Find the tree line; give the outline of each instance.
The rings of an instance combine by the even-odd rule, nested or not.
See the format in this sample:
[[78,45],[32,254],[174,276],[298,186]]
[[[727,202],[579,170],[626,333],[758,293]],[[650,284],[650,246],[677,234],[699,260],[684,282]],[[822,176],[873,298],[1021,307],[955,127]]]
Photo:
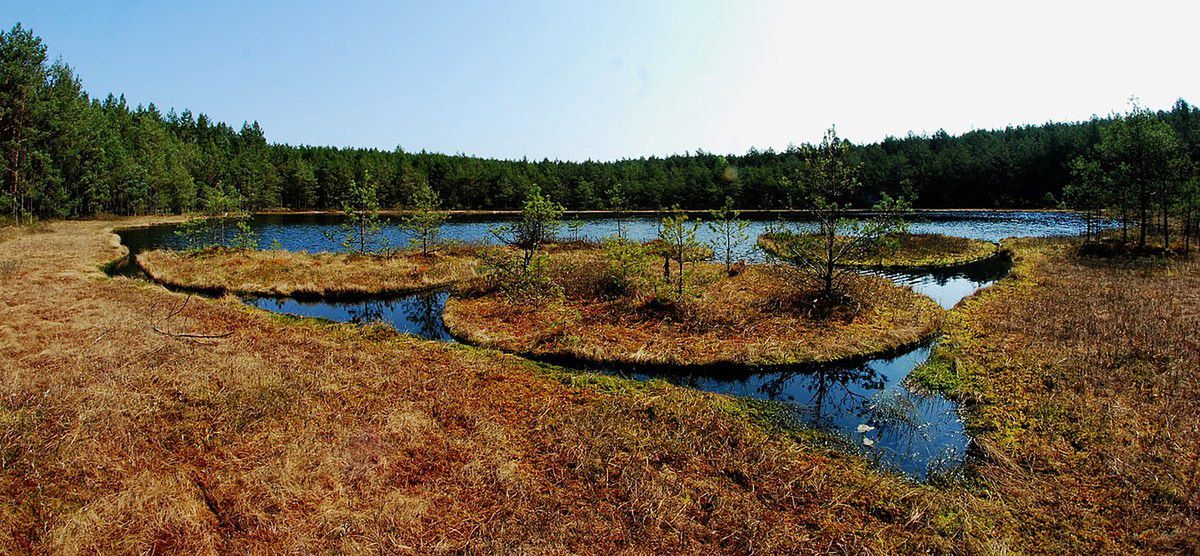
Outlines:
[[1172,242],[1173,229],[1181,234],[1183,254],[1190,254],[1191,244],[1200,223],[1200,177],[1195,163],[1200,160],[1188,137],[1153,112],[1135,103],[1129,112],[1101,129],[1101,136],[1091,150],[1069,161],[1073,180],[1064,188],[1067,204],[1088,216],[1086,236],[1089,241],[1102,239],[1101,228],[1092,224],[1096,217],[1106,215],[1120,220],[1121,244],[1131,243],[1131,231],[1136,233],[1136,247],[1143,251],[1149,246],[1152,235],[1158,235],[1163,250],[1176,249],[1178,241]]
[[[655,209],[677,205],[698,209],[721,207],[728,198],[739,208],[796,209],[805,203],[804,183],[792,183],[804,165],[804,144],[779,151],[753,149],[742,155],[720,155],[699,150],[678,155],[609,161],[503,160],[425,152],[272,144],[256,121],[237,128],[188,110],[162,112],[154,104],[130,106],[122,96],[90,97],[69,64],[49,60],[41,39],[19,24],[0,34],[0,147],[4,165],[0,212],[11,216],[54,217],[193,212],[212,204],[212,199],[233,199],[243,209],[339,209],[358,185],[370,178],[382,208],[411,207],[425,187],[436,191],[446,209],[519,209],[533,188],[571,209]],[[1120,115],[1073,123],[1051,123],[951,135],[945,132],[889,138],[876,143],[850,146],[849,155],[862,169],[854,206],[870,206],[886,196],[914,199],[917,207],[1047,207],[1061,204],[1064,187],[1078,178],[1075,160],[1092,155],[1107,130],[1127,117]],[[1200,111],[1181,99],[1171,109],[1142,115],[1171,129],[1181,151],[1195,159],[1200,152]]]

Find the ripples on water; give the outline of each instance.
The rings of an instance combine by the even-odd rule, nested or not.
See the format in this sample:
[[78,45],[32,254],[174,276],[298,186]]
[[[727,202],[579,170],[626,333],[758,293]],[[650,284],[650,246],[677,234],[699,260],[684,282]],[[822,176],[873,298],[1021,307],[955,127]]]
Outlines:
[[[914,233],[936,233],[994,241],[1013,236],[1078,235],[1083,228],[1083,219],[1072,213],[1026,211],[1008,212],[919,212],[912,219],[909,230]],[[260,234],[261,248],[277,245],[286,250],[315,252],[340,250],[340,246],[326,237],[323,232],[343,221],[339,215],[289,215],[268,214],[253,216],[251,227]],[[179,248],[184,244],[174,233],[175,226],[169,225],[130,230],[121,234],[131,250],[160,247]],[[457,218],[445,226],[444,235],[448,239],[466,242],[493,242],[488,228],[502,221],[491,218]],[[645,216],[626,219],[622,225],[628,238],[644,241],[657,238],[659,218]],[[607,217],[589,217],[582,220],[581,237],[597,240],[615,235],[618,221]],[[384,234],[391,246],[406,246],[409,237],[395,226],[397,217],[385,217]],[[782,220],[750,220],[749,235],[751,240]],[[750,261],[762,258],[755,248],[742,254]],[[710,237],[707,230],[701,226],[698,236],[702,242]],[[802,226],[812,226],[804,221],[795,221]]]
[[[951,468],[965,460],[969,440],[956,404],[940,396],[922,396],[911,391],[902,383],[911,371],[928,359],[932,345],[923,345],[898,355],[873,359],[860,364],[786,369],[764,369],[757,373],[738,368],[719,373],[652,373],[628,369],[610,372],[637,379],[660,378],[680,385],[703,390],[785,403],[806,425],[839,434],[885,468],[899,470],[923,481],[931,470]],[[246,303],[278,313],[356,323],[386,322],[403,332],[434,340],[453,341],[441,319],[448,292],[431,292],[397,298],[348,302],[302,301],[286,298],[245,298]],[[1079,235],[1084,221],[1075,214],[1038,212],[921,213],[910,229],[915,233],[937,233],[994,241],[1013,236]],[[1012,263],[1002,258],[956,270],[913,273],[877,272],[899,283],[908,285],[947,308],[1005,275]],[[261,235],[263,247],[275,243],[287,250],[334,251],[339,248],[321,233],[341,221],[337,216],[258,215],[251,224]],[[124,243],[135,253],[144,249],[181,247],[172,226],[162,226],[121,232]],[[446,237],[462,241],[490,241],[488,230],[497,220],[457,220],[446,227]],[[657,237],[657,218],[631,218],[623,224],[627,237],[642,241]],[[609,218],[586,219],[580,235],[599,240],[615,234],[617,222]],[[776,222],[752,221],[749,237],[756,237]],[[388,232],[390,245],[404,245],[407,238],[391,226]],[[756,249],[743,254],[749,260],[762,260]]]

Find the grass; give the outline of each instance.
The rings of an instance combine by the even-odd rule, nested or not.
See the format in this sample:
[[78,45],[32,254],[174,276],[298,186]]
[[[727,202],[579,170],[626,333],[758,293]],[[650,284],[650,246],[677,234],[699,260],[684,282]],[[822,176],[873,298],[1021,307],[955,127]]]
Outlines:
[[1010,240],[1005,243],[1015,254],[1016,265],[1011,277],[965,301],[950,314],[932,363],[914,372],[911,379],[969,402],[968,425],[988,458],[977,470],[981,482],[1020,511],[1013,512],[1024,534],[1041,539],[1044,551],[1061,553],[1200,552],[1200,360],[1196,333],[1200,328],[1200,262],[1124,257],[1103,258],[1080,255],[1076,240]]
[[[492,351],[415,340],[386,329],[276,318],[233,301],[192,298],[135,279],[105,276],[98,268],[123,254],[107,222],[65,222],[0,244],[0,260],[19,259],[23,263],[0,283],[0,494],[0,552],[110,553],[451,552],[479,553],[944,552],[991,542],[993,524],[947,520],[946,516],[984,505],[957,491],[947,494],[873,472],[865,462],[769,433],[727,398],[656,383],[634,388],[600,388],[586,378],[567,380],[545,367]],[[151,324],[168,333],[225,334],[220,338],[192,339],[156,332]]]
[[[936,234],[904,234],[891,237],[889,244],[875,249],[859,258],[845,261],[845,266],[869,269],[882,269],[903,270],[948,268],[967,265],[982,261],[996,255],[1000,248],[995,244],[982,240]],[[758,239],[758,246],[768,253],[776,253],[778,242],[787,240],[787,235],[771,234],[763,234]]]
[[441,254],[404,253],[391,257],[335,253],[310,254],[305,252],[214,249],[194,252],[156,250],[138,254],[138,266],[155,281],[171,287],[217,293],[304,297],[326,297],[403,294],[426,289],[448,287],[474,278],[478,261],[468,246]]
[[[772,431],[756,408],[728,398],[655,382],[639,383],[541,365],[490,350],[415,340],[383,327],[359,327],[277,317],[230,300],[191,299],[139,280],[107,277],[98,268],[124,254],[110,229],[152,221],[58,222],[0,243],[0,261],[20,260],[0,282],[0,553],[656,553],[1193,553],[1197,551],[1197,360],[1197,264],[1077,257],[1067,242],[1015,241],[1016,273],[951,312],[939,353],[955,372],[943,382],[972,407],[967,417],[986,459],[975,466],[973,486],[926,487],[874,471],[863,461]],[[233,334],[214,339],[189,339],[155,332],[151,324],[170,333]]]
[[[852,297],[862,302],[854,307],[841,307],[828,314],[811,305],[814,295],[789,273],[766,265],[752,265],[736,276],[728,277],[720,264],[696,263],[692,272],[692,293],[677,303],[658,304],[635,295],[609,295],[602,284],[608,265],[601,252],[593,250],[562,253],[550,256],[552,279],[566,292],[563,299],[534,304],[512,300],[495,291],[449,300],[444,318],[449,331],[470,343],[536,357],[600,363],[677,366],[766,365],[817,363],[864,357],[918,343],[936,332],[943,311],[930,299],[878,277],[859,277],[853,283]],[[660,264],[652,260],[646,263],[652,274]]]

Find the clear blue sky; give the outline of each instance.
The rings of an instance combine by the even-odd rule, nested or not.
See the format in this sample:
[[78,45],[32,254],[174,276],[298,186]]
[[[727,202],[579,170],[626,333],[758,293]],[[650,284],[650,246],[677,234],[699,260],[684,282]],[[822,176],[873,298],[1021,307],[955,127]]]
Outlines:
[[1178,97],[1200,102],[1194,27],[1200,13],[1191,3],[1017,2],[699,2],[425,2],[69,2],[1,0],[0,23],[20,21],[43,37],[52,52],[74,66],[92,94],[124,93],[131,103],[155,102],[160,108],[188,108],[233,124],[258,119],[273,142],[426,150],[508,158],[608,159],[702,149],[724,153],[815,141],[831,123],[853,141],[872,141],[891,135],[1076,119],[1123,109],[1132,94],[1151,107],[1166,107]]

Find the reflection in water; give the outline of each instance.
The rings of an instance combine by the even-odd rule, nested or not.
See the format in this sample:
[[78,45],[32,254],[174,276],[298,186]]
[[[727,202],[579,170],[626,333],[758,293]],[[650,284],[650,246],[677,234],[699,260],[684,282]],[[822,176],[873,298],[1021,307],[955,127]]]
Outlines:
[[679,385],[725,394],[787,403],[796,409],[795,415],[808,426],[842,435],[858,446],[863,453],[885,467],[899,470],[918,478],[924,478],[932,462],[961,462],[965,456],[968,440],[955,404],[943,398],[919,396],[909,391],[903,383],[909,372],[928,358],[931,346],[922,346],[895,357],[875,359],[859,365],[779,370],[771,369],[759,373],[731,370],[727,373],[667,375],[634,372],[626,375],[636,379],[661,378]]
[[449,292],[430,291],[403,297],[384,299],[370,299],[351,301],[304,301],[291,298],[245,297],[243,301],[256,307],[278,313],[304,317],[315,317],[334,321],[361,324],[383,323],[391,325],[400,332],[438,341],[452,341],[451,336],[442,323],[442,315]]
[[[724,394],[787,403],[806,426],[844,436],[864,454],[886,468],[898,470],[923,480],[931,469],[952,467],[964,461],[969,441],[955,403],[941,397],[917,395],[906,388],[903,381],[913,369],[927,360],[932,346],[924,345],[895,356],[879,358],[852,365],[809,366],[792,368],[706,370],[702,373],[656,372],[621,369],[584,369],[608,372],[636,379],[660,378],[679,385]],[[273,312],[362,324],[382,322],[394,326],[398,331],[433,340],[454,341],[441,320],[448,292],[427,292],[399,298],[353,301],[303,301],[287,298],[245,298],[247,303]],[[947,307],[1006,274],[1011,264],[1007,257],[966,268],[944,272],[921,274],[887,273],[888,277],[928,295]]]
[[[1085,222],[1079,215],[1072,213],[1028,211],[973,211],[969,212],[941,211],[927,211],[914,214],[909,229],[914,233],[934,233],[992,241],[1014,236],[1080,235],[1085,227]],[[317,252],[342,250],[340,246],[324,234],[340,223],[343,217],[336,215],[259,214],[250,219],[251,228],[260,235],[260,246],[278,245],[284,250]],[[122,240],[134,254],[144,249],[184,247],[183,242],[175,233],[176,225],[164,225],[121,231]],[[487,229],[500,221],[494,217],[486,218],[456,217],[444,226],[443,236],[448,239],[469,242],[483,242],[494,241]],[[625,220],[623,228],[627,238],[644,241],[657,238],[659,221],[657,217],[641,216]],[[588,217],[583,220],[582,237],[598,240],[615,235],[617,226],[616,220],[606,217]],[[394,216],[384,216],[384,233],[390,246],[407,246],[409,237],[393,224],[397,223]],[[751,220],[747,231],[753,239],[780,220],[772,218]],[[752,262],[762,259],[762,252],[749,247],[741,256]],[[711,232],[702,226],[698,232],[698,240],[707,241]]]
[[899,284],[910,286],[917,292],[932,298],[944,308],[950,309],[961,300],[1009,273],[1013,264],[1011,258],[1004,256],[997,256],[968,266],[945,269],[935,269],[918,272],[888,271],[867,271],[870,273],[886,277]]
[[[923,479],[931,469],[951,467],[964,461],[969,441],[955,403],[943,398],[922,396],[908,390],[902,383],[912,370],[929,358],[931,346],[925,345],[893,357],[879,358],[855,365],[834,365],[791,369],[733,370],[715,375],[710,371],[703,374],[654,373],[627,369],[617,373],[639,379],[661,378],[683,386],[732,395],[787,403],[807,425],[843,436],[881,465]],[[341,302],[306,301],[284,298],[247,298],[245,302],[274,312],[346,322],[390,324],[402,332],[438,341],[453,341],[441,319],[448,292],[428,292],[399,298]],[[1082,228],[1082,219],[1069,213],[985,213],[943,218],[928,214],[913,226],[913,232],[940,233],[990,240],[1006,237],[1078,234]],[[908,285],[947,308],[1008,273],[1012,262],[1005,256],[963,268],[919,273],[877,272],[899,283]],[[336,216],[256,216],[253,222],[267,245],[276,240],[287,250],[333,250],[320,232],[337,222]],[[171,226],[122,231],[122,239],[134,254],[144,249],[177,247]],[[459,221],[448,226],[448,237],[473,241],[486,240],[488,221]],[[626,224],[626,232],[636,239],[650,238],[657,231],[657,219],[640,219]],[[589,237],[605,237],[616,224],[610,219],[589,220],[583,234]],[[768,223],[755,221],[753,234]],[[403,244],[402,238],[391,238],[392,244]]]

